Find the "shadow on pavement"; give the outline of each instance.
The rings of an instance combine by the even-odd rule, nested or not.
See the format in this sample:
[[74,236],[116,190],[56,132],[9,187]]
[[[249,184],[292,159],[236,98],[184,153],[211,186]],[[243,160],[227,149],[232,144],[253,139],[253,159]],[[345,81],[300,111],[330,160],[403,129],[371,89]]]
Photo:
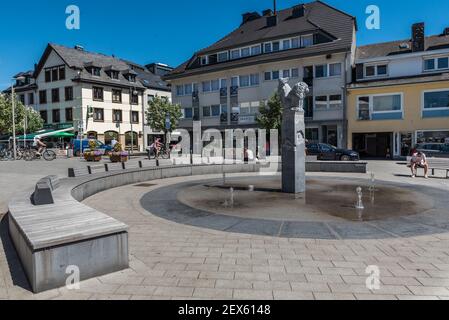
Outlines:
[[29,291],[31,291],[31,288],[28,282],[27,278],[23,269],[20,261],[10,237],[9,234],[8,221],[9,217],[7,214],[3,216],[0,215],[0,237],[8,266],[14,286],[20,287]]

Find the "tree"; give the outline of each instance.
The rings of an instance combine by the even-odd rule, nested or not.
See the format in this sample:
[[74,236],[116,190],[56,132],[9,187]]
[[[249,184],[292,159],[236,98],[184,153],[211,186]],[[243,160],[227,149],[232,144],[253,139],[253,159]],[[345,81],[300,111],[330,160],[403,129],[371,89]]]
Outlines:
[[[44,122],[39,113],[34,110],[25,107],[20,101],[16,100],[15,105],[15,115],[16,133],[21,134],[24,132],[25,116],[26,114],[27,124],[27,132],[34,132],[38,130],[42,129]],[[13,130],[12,111],[12,101],[10,96],[4,95],[0,95],[0,134],[8,135],[12,134]]]
[[[179,122],[182,116],[182,113],[180,105],[175,105],[171,103],[167,98],[163,97],[156,96],[150,104],[146,113],[147,122],[154,131],[158,131],[163,132],[166,134],[169,132],[173,132],[177,129]],[[169,115],[171,127],[169,131],[166,128],[166,123],[167,115]]]
[[282,123],[282,106],[280,97],[277,91],[268,101],[266,104],[262,103],[259,110],[259,114],[256,119],[256,121],[261,128],[268,131],[272,129],[280,130]]

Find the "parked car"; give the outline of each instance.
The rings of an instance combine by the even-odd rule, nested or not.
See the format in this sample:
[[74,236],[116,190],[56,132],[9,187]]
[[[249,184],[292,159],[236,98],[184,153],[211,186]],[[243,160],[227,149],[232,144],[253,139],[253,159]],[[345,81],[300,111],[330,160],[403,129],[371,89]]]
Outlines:
[[423,152],[427,157],[448,158],[449,158],[449,144],[439,143],[423,143],[417,145],[414,150],[417,151]]
[[[108,154],[108,153],[112,152],[112,146],[108,145],[106,145],[102,142],[98,140],[94,140],[95,141],[97,146],[97,150],[104,151],[104,154]],[[77,139],[71,141],[71,144],[74,151],[74,155],[76,156],[80,156],[80,150],[81,140]],[[83,149],[82,147],[83,154],[85,150],[90,150],[89,142],[93,140],[92,139],[83,139],[82,141]]]
[[360,157],[359,153],[355,151],[346,149],[340,149],[328,144],[320,143],[312,143],[307,145],[307,155],[312,156],[317,156],[318,160],[346,161],[359,161]]

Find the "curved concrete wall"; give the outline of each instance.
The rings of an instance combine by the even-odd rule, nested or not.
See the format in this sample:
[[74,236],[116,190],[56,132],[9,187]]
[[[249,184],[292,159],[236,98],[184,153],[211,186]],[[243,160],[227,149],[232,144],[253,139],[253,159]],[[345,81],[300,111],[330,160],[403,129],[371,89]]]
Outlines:
[[106,190],[123,186],[154,180],[177,177],[203,175],[229,173],[252,173],[259,172],[260,165],[256,164],[235,164],[225,165],[214,165],[180,166],[137,169],[129,170],[121,172],[104,174],[96,176],[95,178],[89,177],[81,179],[66,179],[62,184],[68,184],[70,189],[71,194],[76,200],[80,202],[91,196]]

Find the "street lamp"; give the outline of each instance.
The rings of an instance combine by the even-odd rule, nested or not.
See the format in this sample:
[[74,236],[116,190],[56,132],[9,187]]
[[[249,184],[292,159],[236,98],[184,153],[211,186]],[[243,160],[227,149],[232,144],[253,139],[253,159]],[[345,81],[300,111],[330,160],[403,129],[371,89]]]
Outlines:
[[26,77],[20,76],[16,78],[13,78],[12,80],[11,93],[12,107],[12,111],[13,137],[13,157],[15,161],[17,159],[16,140],[16,135],[15,116],[15,86],[15,81],[24,81]]

